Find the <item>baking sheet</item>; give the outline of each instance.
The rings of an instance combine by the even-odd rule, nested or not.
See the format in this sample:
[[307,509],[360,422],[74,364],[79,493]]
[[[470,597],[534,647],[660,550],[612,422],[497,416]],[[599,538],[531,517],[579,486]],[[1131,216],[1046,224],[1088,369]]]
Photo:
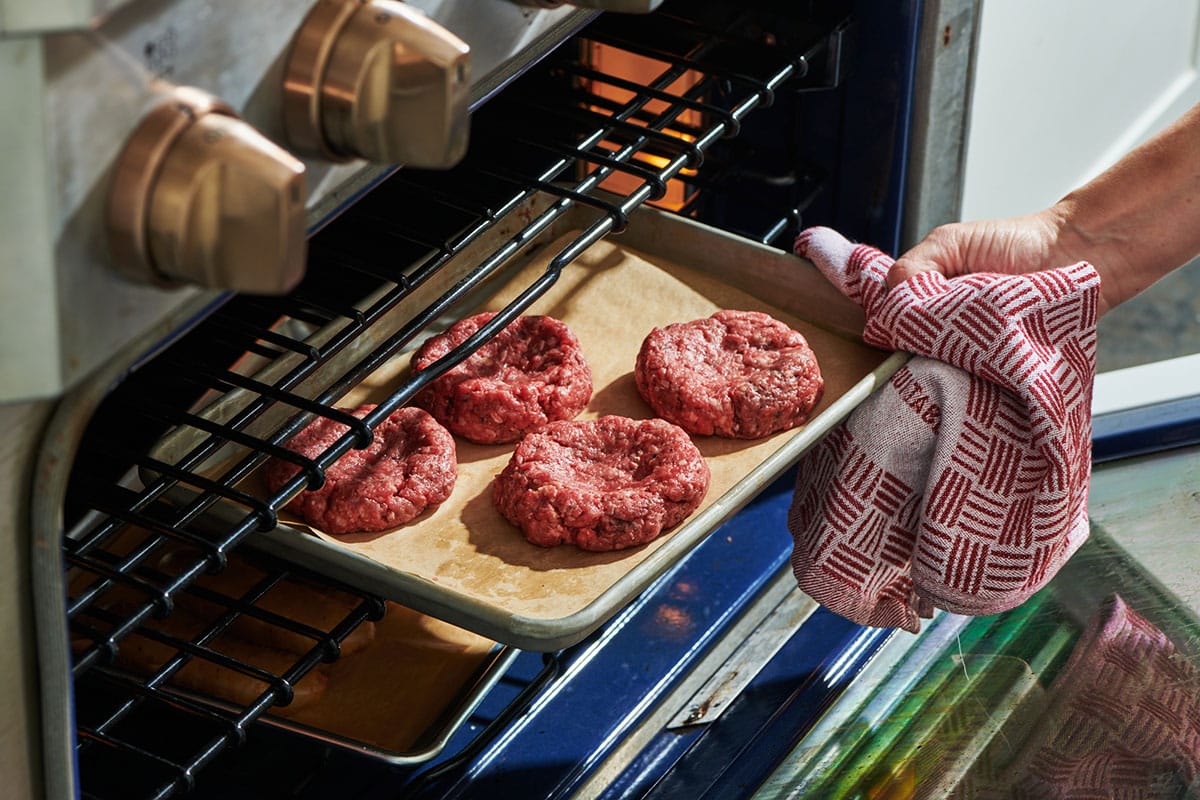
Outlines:
[[391,602],[386,615],[376,623],[376,638],[366,650],[335,661],[329,669],[327,690],[319,701],[284,717],[268,715],[261,722],[397,765],[420,763],[435,757],[505,672],[518,651]]
[[[340,658],[327,667],[321,664],[328,681],[321,698],[299,708],[284,707],[261,716],[257,722],[394,765],[420,764],[437,756],[504,674],[519,651],[406,608],[390,603],[388,614],[376,624],[375,639],[362,650]],[[165,690],[235,714],[244,709],[193,689],[168,685]],[[214,649],[226,652],[219,640]]]
[[[501,677],[519,651],[390,601],[383,618],[362,624],[374,626],[370,642],[354,652],[343,654],[331,664],[318,666],[328,680],[321,698],[305,706],[279,708],[261,717],[259,722],[394,764],[416,764],[435,758]],[[359,599],[334,587],[313,585],[295,575],[270,589],[253,604],[322,631],[330,626],[295,605],[298,590],[306,600],[330,604],[338,617],[348,615]],[[222,614],[222,604],[184,596],[177,600],[177,614],[192,614],[187,623],[174,616],[152,621],[151,626],[189,641]],[[233,602],[241,601],[270,575],[265,567],[233,555],[230,562],[237,576],[226,580],[201,576],[198,585]],[[121,530],[104,549],[115,557],[124,557],[156,536],[132,525]],[[70,596],[78,596],[100,578],[96,573],[74,567],[67,572]],[[241,713],[230,702],[167,683],[167,690],[203,703]],[[229,638],[255,642],[264,653],[271,649],[256,632],[252,641],[230,629],[207,644],[227,656]],[[177,566],[191,563],[192,551],[168,548],[154,563],[168,575],[174,575],[174,567],[167,567],[170,552],[181,556]],[[122,615],[111,595],[105,595],[99,605]],[[254,652],[244,656],[248,663],[270,671]],[[130,590],[118,594],[140,604],[143,598]],[[298,660],[302,654],[287,649],[289,664]]]
[[[703,504],[688,520],[646,546],[610,553],[590,553],[568,546],[546,549],[532,545],[491,507],[491,482],[510,457],[514,445],[480,446],[458,439],[459,475],[453,494],[443,505],[391,532],[332,537],[282,518],[278,528],[250,537],[249,543],[492,639],[523,649],[549,651],[577,642],[602,623],[790,465],[902,363],[903,357],[867,347],[846,331],[862,330],[856,309],[828,285],[807,262],[659,212],[637,212],[629,229],[645,233],[601,240],[568,265],[551,289],[526,312],[562,318],[577,334],[593,372],[595,394],[580,419],[615,413],[639,419],[654,416],[636,392],[631,370],[642,339],[653,327],[707,316],[722,308],[766,311],[805,334],[814,350],[826,381],[825,394],[808,425],[754,441],[693,437],[712,470],[711,484]],[[550,260],[579,235],[577,230],[559,230],[558,238],[533,251],[481,308],[498,309],[544,273]],[[350,407],[386,397],[409,373],[407,354],[392,360],[344,397],[339,405]],[[686,256],[687,267],[664,253],[674,244]],[[251,476],[246,489],[262,497],[261,477]],[[652,253],[637,249],[639,240],[658,248]],[[464,315],[480,308],[459,308],[455,314]]]

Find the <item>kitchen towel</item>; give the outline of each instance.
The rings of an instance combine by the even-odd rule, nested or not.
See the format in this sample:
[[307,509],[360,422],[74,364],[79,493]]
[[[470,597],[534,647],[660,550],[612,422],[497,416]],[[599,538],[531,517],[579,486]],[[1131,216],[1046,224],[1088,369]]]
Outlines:
[[960,614],[992,614],[1015,607],[1044,585],[1085,540],[1088,532],[1086,501],[1090,475],[1091,413],[1099,276],[1088,263],[1020,275],[978,272],[950,279],[936,272],[924,272],[889,290],[885,279],[893,259],[875,248],[852,243],[830,228],[809,228],[796,238],[795,253],[811,260],[836,287],[865,310],[864,340],[873,347],[910,352],[913,357],[801,460],[788,522],[795,541],[792,564],[800,588],[826,607],[860,624],[917,631],[935,607]]
[[1049,703],[1015,761],[1004,768],[993,789],[960,793],[983,800],[1066,800],[1070,798],[1121,798],[1125,800],[1161,800],[1193,796],[1200,787],[1200,674],[1166,634],[1114,594],[1097,612],[1048,692]]

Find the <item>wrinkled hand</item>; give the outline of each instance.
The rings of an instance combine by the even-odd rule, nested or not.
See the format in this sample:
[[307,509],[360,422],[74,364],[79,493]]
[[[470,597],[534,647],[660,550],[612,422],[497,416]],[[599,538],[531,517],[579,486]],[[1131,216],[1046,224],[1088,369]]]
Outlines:
[[980,271],[1019,274],[1062,265],[1050,263],[1055,256],[1058,226],[1046,212],[1019,217],[947,224],[938,227],[896,261],[888,276],[888,286],[894,286],[922,271],[937,271],[949,277]]
[[[890,269],[887,278],[888,287],[893,287],[921,272],[936,271],[950,277],[976,272],[994,272],[1012,275],[1071,265],[1087,258],[1080,250],[1065,243],[1070,237],[1064,234],[1064,223],[1056,207],[1032,214],[1010,218],[947,224],[934,229],[921,241],[900,257]],[[1102,297],[1100,301],[1100,314],[1108,308]]]

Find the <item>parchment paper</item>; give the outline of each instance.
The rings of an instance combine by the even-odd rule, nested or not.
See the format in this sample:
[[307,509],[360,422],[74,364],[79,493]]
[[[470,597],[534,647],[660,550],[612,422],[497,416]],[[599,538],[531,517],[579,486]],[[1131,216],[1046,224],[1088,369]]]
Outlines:
[[376,638],[365,650],[335,661],[330,668],[328,686],[322,698],[316,703],[287,715],[288,722],[344,737],[388,753],[401,754],[423,744],[423,738],[432,731],[439,718],[461,701],[471,682],[492,655],[493,641],[390,602],[386,616],[376,623]]
[[[494,664],[496,644],[492,640],[395,603],[388,603],[385,616],[376,622],[374,639],[363,649],[317,668],[328,673],[327,687],[318,701],[300,708],[283,708],[268,713],[278,725],[312,735],[332,735],[392,756],[407,756],[417,761],[435,736],[449,733],[450,713],[466,702],[484,668]],[[155,535],[133,526],[123,529],[105,549],[123,557]],[[358,599],[328,586],[312,590],[312,603],[332,603],[348,615]],[[268,575],[260,566],[242,567],[245,581],[235,589],[225,585],[210,587],[230,598],[238,598]],[[74,568],[67,573],[72,597],[80,594],[97,578],[95,574]],[[151,626],[190,640],[198,633],[172,617]],[[286,615],[322,630],[322,623],[295,611]],[[207,644],[224,654],[225,634]],[[110,595],[104,607],[119,614]],[[199,617],[196,625],[208,625],[209,617]],[[252,665],[269,669],[251,657]],[[210,699],[220,707],[226,701]],[[89,644],[81,638],[79,647]]]
[[[642,547],[609,553],[586,552],[569,545],[546,550],[527,542],[519,531],[496,512],[491,501],[491,481],[510,458],[514,445],[482,446],[457,439],[459,473],[452,496],[440,506],[394,531],[333,537],[315,530],[317,536],[396,570],[414,574],[450,591],[519,617],[555,620],[583,609],[670,538],[671,532]],[[814,415],[879,366],[889,355],[795,318],[722,281],[672,263],[660,256],[643,254],[621,246],[619,239],[600,241],[566,267],[554,287],[525,313],[550,315],[566,322],[579,338],[593,374],[595,392],[580,420],[610,414],[649,419],[653,414],[637,393],[631,372],[643,338],[654,327],[708,316],[722,308],[766,311],[804,334],[815,352],[826,383],[824,396]],[[702,511],[796,433],[795,429],[754,441],[694,437],[713,474]],[[409,373],[408,357],[396,358],[349,394],[341,404],[349,407],[383,398]],[[542,249],[485,307],[499,309],[545,271],[547,261],[578,234],[572,231]],[[464,315],[482,309],[455,309]]]

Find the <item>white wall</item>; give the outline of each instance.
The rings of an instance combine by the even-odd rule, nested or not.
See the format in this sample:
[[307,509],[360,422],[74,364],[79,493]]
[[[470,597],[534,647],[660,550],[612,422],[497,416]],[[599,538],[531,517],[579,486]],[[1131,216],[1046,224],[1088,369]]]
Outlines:
[[1196,67],[1200,0],[1149,0],[1096,2],[1092,0],[982,0],[981,24],[967,145],[962,218],[973,219],[1017,215],[1045,207],[1104,168],[1129,148],[1200,100],[1200,83]]

